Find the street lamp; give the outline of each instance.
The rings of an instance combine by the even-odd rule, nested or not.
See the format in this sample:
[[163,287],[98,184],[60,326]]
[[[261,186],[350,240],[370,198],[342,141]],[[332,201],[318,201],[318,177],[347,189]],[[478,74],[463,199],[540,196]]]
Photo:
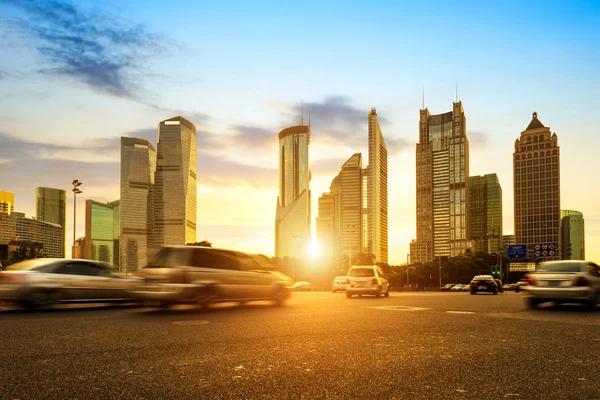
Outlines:
[[82,184],[82,182],[81,182],[76,179],[72,181],[73,188],[72,190],[74,194],[74,222],[73,243],[73,250],[72,254],[73,258],[75,256],[76,234],[76,198],[77,194],[79,194],[83,193],[79,188]]
[[409,285],[409,260],[410,254],[407,254],[407,289]]

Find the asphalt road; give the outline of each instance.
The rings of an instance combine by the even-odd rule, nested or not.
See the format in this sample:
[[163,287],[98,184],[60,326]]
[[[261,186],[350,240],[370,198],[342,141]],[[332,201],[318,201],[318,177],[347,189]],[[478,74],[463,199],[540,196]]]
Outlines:
[[0,306],[0,399],[380,399],[600,399],[600,310],[588,311],[578,306],[544,307],[537,310],[526,309],[521,294],[471,296],[467,293],[392,293],[390,298],[345,298],[344,294],[320,293],[296,293],[285,307],[273,307],[266,303],[224,304],[205,313],[181,305],[169,311],[121,306],[61,306],[53,310],[28,312]]

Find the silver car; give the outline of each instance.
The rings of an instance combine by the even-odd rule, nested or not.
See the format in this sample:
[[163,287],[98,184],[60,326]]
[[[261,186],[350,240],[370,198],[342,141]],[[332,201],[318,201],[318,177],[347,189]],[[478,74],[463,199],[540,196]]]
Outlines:
[[350,298],[354,295],[361,296],[365,294],[370,295],[374,295],[379,298],[382,295],[389,298],[389,290],[390,286],[388,281],[385,277],[383,272],[379,266],[374,265],[372,266],[352,266],[347,273],[350,278],[350,284],[346,289],[346,297]]
[[526,298],[529,306],[533,308],[543,302],[552,301],[557,304],[571,302],[582,303],[592,308],[596,308],[596,304],[600,303],[600,267],[595,263],[583,261],[554,261],[541,263],[539,268],[536,272],[529,274],[526,278],[528,285],[521,287],[527,294]]
[[332,284],[332,292],[335,293],[338,291],[346,291],[347,288],[350,284],[350,277],[346,276],[338,276],[337,278],[336,276]]
[[4,271],[0,272],[0,300],[16,303],[27,308],[49,306],[59,302],[93,302],[124,301],[133,300],[130,292],[136,280],[114,276],[110,265],[106,263],[88,260],[78,260],[40,258],[25,261],[8,266]]
[[293,281],[285,275],[276,271],[259,257],[236,251],[194,246],[172,246],[161,249],[151,264],[141,270],[140,275],[143,279],[133,293],[139,300],[157,303],[164,307],[180,303],[195,303],[204,308],[218,302],[244,302],[258,300],[271,300],[277,305],[281,305],[289,296]]

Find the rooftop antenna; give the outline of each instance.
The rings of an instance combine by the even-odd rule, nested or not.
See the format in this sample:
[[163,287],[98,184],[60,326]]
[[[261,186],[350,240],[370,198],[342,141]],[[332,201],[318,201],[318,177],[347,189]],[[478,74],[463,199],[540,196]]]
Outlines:
[[304,123],[304,112],[303,99],[301,99],[301,124],[303,127]]
[[456,79],[456,102],[458,102],[458,82]]
[[309,113],[308,126],[312,125],[311,124],[311,111],[309,108]]

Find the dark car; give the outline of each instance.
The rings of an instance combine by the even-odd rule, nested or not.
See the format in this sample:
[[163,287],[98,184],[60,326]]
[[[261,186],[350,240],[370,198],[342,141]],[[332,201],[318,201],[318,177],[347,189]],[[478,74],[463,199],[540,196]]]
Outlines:
[[495,280],[491,275],[479,275],[474,277],[470,283],[470,291],[471,295],[477,294],[479,292],[490,292],[497,296],[499,290],[498,285]]

